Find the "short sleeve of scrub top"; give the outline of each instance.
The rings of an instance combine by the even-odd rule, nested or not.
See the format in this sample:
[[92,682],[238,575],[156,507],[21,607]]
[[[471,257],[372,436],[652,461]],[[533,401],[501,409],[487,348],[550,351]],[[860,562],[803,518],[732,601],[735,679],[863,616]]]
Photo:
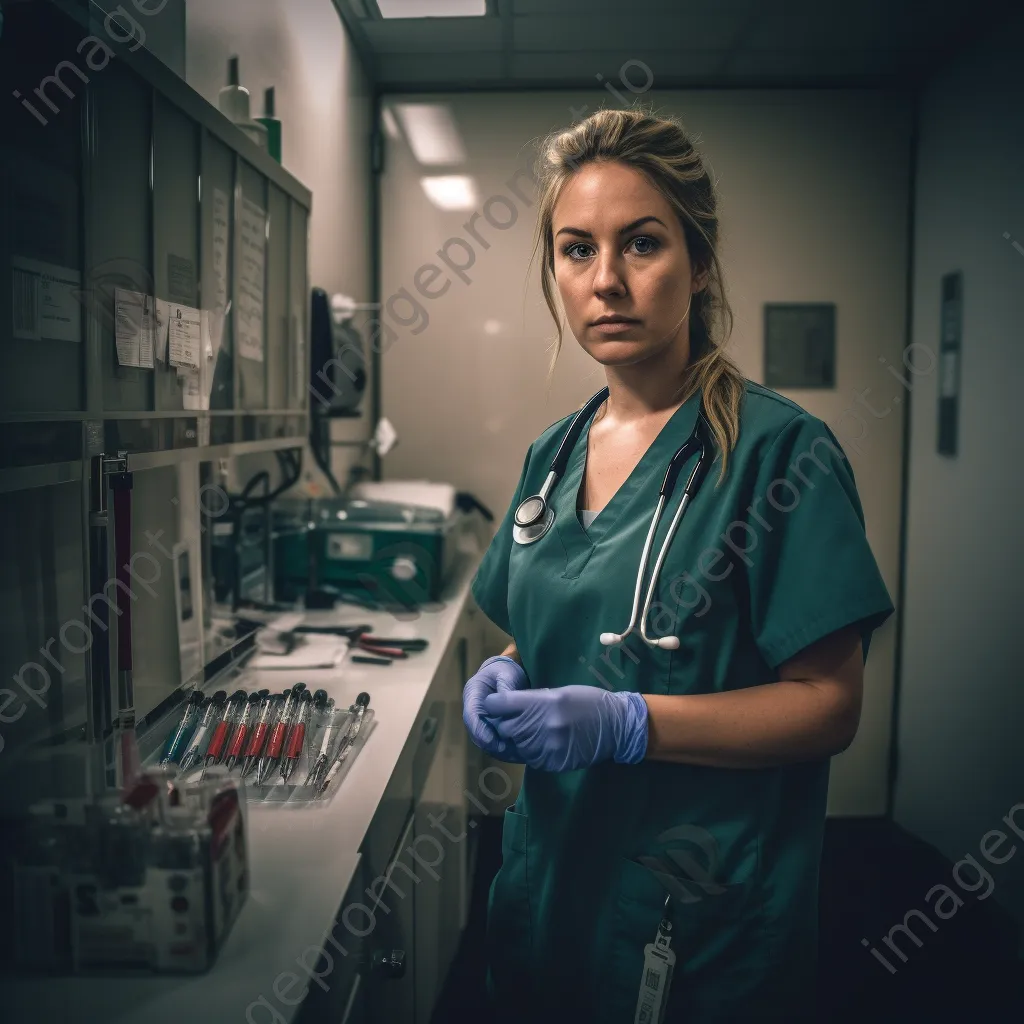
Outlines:
[[865,661],[872,633],[894,610],[866,538],[862,510],[851,468],[833,432],[820,420],[805,413],[791,419],[775,439],[760,464],[742,529],[734,527],[731,536],[740,550],[757,545],[745,558],[751,628],[755,645],[768,665],[774,669],[809,645],[848,625],[858,624]]
[[515,509],[526,495],[526,479],[533,449],[532,444],[526,454],[517,486],[507,510],[483,558],[472,583],[471,591],[477,604],[487,617],[507,634],[512,634],[507,605],[509,557],[513,541],[512,532]]

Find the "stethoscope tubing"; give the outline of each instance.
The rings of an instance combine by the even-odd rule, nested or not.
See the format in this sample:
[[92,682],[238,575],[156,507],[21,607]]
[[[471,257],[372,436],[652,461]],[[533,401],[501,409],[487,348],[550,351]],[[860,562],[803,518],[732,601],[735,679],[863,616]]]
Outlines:
[[[683,466],[698,451],[698,461],[691,472],[655,563],[639,620],[641,638],[650,646],[672,650],[679,647],[679,637],[671,636],[656,638],[648,635],[646,625],[650,608],[664,562],[682,518],[706,475],[710,462],[711,432],[701,407],[692,433],[671,459],[660,488],[658,500],[645,541],[635,586],[629,624],[623,633],[602,633],[599,638],[602,645],[609,646],[621,643],[636,625],[644,578],[659,523]],[[609,390],[606,386],[595,394],[573,418],[557,450],[540,491],[520,502],[515,511],[513,535],[515,542],[524,545],[537,541],[547,533],[555,519],[548,500],[555,485],[564,474],[571,453],[586,423],[608,396]]]

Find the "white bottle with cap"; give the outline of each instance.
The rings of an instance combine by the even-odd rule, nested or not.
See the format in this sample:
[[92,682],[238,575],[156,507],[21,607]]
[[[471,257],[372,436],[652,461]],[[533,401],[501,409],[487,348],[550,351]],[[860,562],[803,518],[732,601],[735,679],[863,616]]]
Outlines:
[[261,149],[268,150],[268,132],[264,125],[252,119],[250,113],[250,95],[248,90],[239,84],[239,56],[231,56],[228,62],[228,84],[219,91],[218,98],[218,109],[241,130],[247,134]]

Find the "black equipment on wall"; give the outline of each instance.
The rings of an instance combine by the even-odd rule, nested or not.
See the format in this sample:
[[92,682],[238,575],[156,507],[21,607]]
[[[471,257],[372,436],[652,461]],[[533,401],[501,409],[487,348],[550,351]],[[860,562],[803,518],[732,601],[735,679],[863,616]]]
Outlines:
[[311,368],[310,381],[311,413],[315,416],[351,416],[357,414],[367,383],[363,338],[351,323],[350,318],[333,314],[329,298],[323,289],[314,287],[311,298]]

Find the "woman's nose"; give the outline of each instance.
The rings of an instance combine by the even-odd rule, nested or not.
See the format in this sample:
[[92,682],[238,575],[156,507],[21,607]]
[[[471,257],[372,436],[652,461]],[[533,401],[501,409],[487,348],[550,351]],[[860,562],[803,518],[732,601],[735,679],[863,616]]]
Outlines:
[[598,255],[595,265],[595,273],[593,285],[596,294],[623,294],[626,289],[621,267],[616,254],[609,253]]

